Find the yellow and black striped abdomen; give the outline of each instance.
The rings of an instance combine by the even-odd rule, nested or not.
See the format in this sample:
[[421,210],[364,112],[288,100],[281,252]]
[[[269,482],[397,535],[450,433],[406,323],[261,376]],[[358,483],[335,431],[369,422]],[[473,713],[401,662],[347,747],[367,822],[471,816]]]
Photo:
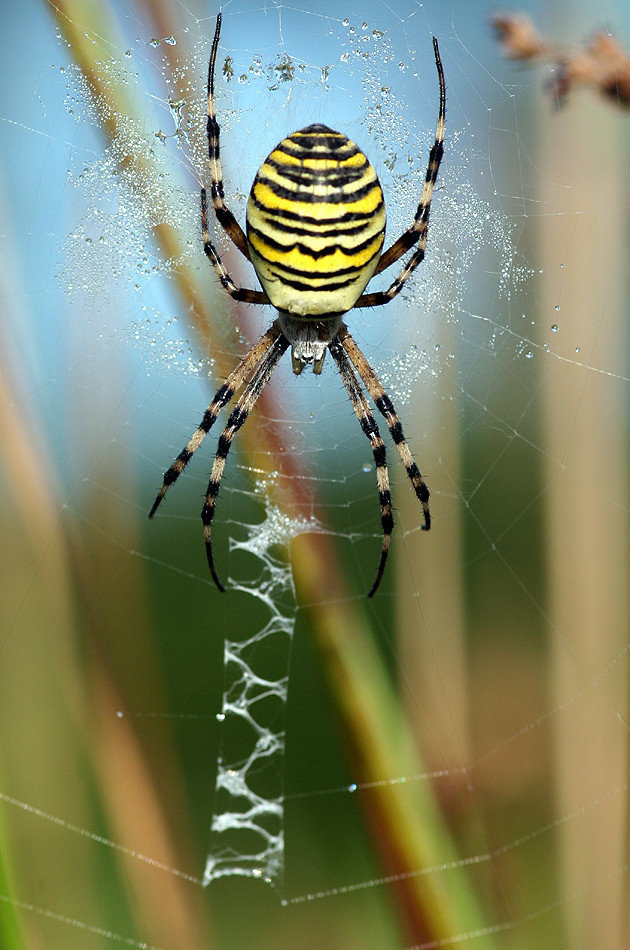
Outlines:
[[382,190],[375,171],[362,151],[344,135],[317,123],[294,133],[274,149],[258,171],[251,190],[247,208],[247,235],[251,259],[265,292],[276,308],[299,317],[344,313],[353,307],[375,270],[384,240],[386,215]]

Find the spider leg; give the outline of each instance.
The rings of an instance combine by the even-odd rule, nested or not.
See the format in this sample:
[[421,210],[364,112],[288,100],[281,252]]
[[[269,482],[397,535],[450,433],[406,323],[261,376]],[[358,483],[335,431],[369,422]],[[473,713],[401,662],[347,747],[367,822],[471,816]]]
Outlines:
[[446,94],[444,75],[437,41],[434,37],[433,44],[440,89],[440,100],[438,120],[435,140],[430,153],[423,189],[412,226],[393,244],[381,256],[374,274],[380,273],[394,263],[407,251],[419,242],[417,250],[388,289],[384,292],[368,293],[361,296],[355,305],[359,307],[378,306],[387,303],[398,294],[413,271],[423,261],[428,237],[428,228],[432,196],[444,150]]
[[214,563],[211,539],[211,524],[216,506],[216,502],[225,465],[233,438],[243,424],[254,407],[278,362],[290,344],[284,335],[276,332],[275,339],[262,355],[250,379],[238,400],[219,439],[218,446],[210,476],[204,504],[201,514],[208,563],[211,575],[219,591],[225,590],[217,574]]
[[424,517],[423,530],[430,530],[431,520],[429,506],[429,491],[414,460],[404,437],[402,426],[390,399],[367,360],[348,331],[346,326],[342,324],[338,337],[359,376],[365,385],[377,408],[386,420],[393,440],[418,498],[422,505]]
[[338,369],[355,413],[363,431],[371,443],[375,463],[380,506],[383,537],[381,556],[376,576],[367,596],[372,597],[378,588],[384,572],[394,524],[392,509],[385,445],[380,435],[377,425],[353,368],[337,336],[329,345],[329,349]]
[[250,256],[247,240],[245,234],[233,215],[225,205],[219,141],[220,135],[220,129],[216,116],[216,111],[214,99],[214,81],[215,65],[222,19],[222,14],[218,13],[209,64],[207,90],[207,132],[211,178],[211,195],[217,220],[243,255],[249,260]]
[[355,307],[369,307],[380,306],[390,302],[399,293],[410,276],[416,268],[424,259],[428,235],[428,230],[425,229],[418,248],[416,250],[410,259],[405,265],[396,279],[386,291],[380,291],[364,294],[357,300]]
[[[216,116],[214,97],[214,77],[216,60],[222,17],[220,12],[217,17],[209,64],[207,94],[207,132],[211,179],[211,196],[216,217],[218,221],[235,245],[249,261],[250,257],[247,239],[242,229],[225,204],[222,172],[220,158],[220,128]],[[258,304],[270,304],[267,295],[261,291],[249,290],[236,287],[211,240],[208,228],[206,190],[201,188],[201,197],[202,233],[205,253],[213,265],[225,290],[234,298],[241,301]]]
[[198,448],[215,421],[222,407],[230,402],[236,392],[240,389],[257,365],[281,335],[279,324],[276,320],[271,327],[249,351],[218,390],[213,400],[207,408],[200,424],[184,448],[164,475],[162,486],[157,495],[148,517],[153,517],[167,490],[177,479]]
[[211,240],[208,228],[207,211],[207,201],[206,190],[202,187],[201,195],[202,236],[204,245],[204,252],[214,266],[223,287],[234,299],[248,303],[261,304],[271,304],[265,292],[240,288],[236,286],[224,265],[217,250]]

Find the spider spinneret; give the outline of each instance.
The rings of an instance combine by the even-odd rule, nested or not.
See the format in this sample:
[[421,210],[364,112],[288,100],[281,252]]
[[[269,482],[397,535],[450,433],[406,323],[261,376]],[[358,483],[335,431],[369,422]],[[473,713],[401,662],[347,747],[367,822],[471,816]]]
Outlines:
[[[308,364],[320,374],[327,349],[331,353],[362,429],[371,444],[376,470],[383,536],[379,567],[368,597],[376,592],[383,574],[394,525],[385,448],[360,380],[383,416],[423,510],[425,531],[430,528],[429,491],[406,443],[400,421],[379,380],[343,322],[344,314],[355,307],[377,307],[394,299],[425,255],[432,194],[443,153],[445,118],[445,82],[436,38],[433,43],[440,93],[438,121],[423,188],[413,223],[383,254],[386,218],[383,193],[376,172],[362,151],[343,134],[317,123],[291,134],[277,145],[260,167],[252,186],[246,210],[246,235],[225,204],[214,96],[214,74],[222,18],[219,12],[209,62],[207,96],[207,131],[211,179],[211,198],[217,221],[254,268],[264,291],[236,287],[209,235],[206,189],[201,189],[201,217],[204,252],[215,268],[223,287],[237,301],[275,306],[277,318],[219,388],[192,437],[168,470],[148,516],[153,517],[169,486],[180,476],[222,409],[243,388],[220,437],[201,514],[209,569],[218,590],[224,590],[213,563],[211,526],[224,467],[234,435],[245,422],[283,354],[290,346],[293,372],[299,375]],[[413,248],[414,252],[391,285],[384,291],[363,293],[371,279]]]

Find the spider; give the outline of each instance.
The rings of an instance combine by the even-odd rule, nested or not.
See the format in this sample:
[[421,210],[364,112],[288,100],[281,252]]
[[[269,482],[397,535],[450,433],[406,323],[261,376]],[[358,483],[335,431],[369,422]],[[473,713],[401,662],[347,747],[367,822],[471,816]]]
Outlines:
[[[383,193],[375,171],[362,151],[343,134],[316,123],[293,133],[278,144],[261,166],[252,185],[246,212],[246,235],[225,203],[214,95],[214,74],[222,17],[219,12],[210,54],[207,89],[207,124],[212,202],[216,218],[243,256],[253,264],[263,291],[236,287],[209,235],[206,190],[201,188],[201,218],[204,252],[214,267],[224,290],[236,301],[275,306],[278,316],[219,388],[192,437],[166,473],[148,517],[153,517],[167,490],[186,467],[225,405],[243,388],[220,437],[201,514],[209,571],[219,591],[225,591],[215,568],[211,540],[211,526],[224,467],[234,437],[251,412],[284,352],[290,347],[293,372],[298,376],[308,364],[319,375],[327,349],[337,367],[354,411],[374,453],[383,538],[378,571],[367,597],[376,593],[384,571],[394,525],[385,446],[358,377],[382,414],[424,512],[423,530],[430,529],[429,491],[405,441],[402,427],[389,397],[343,321],[344,314],[355,307],[378,307],[394,299],[425,255],[432,194],[443,153],[445,118],[445,82],[437,40],[432,41],[439,82],[440,100],[435,141],[431,149],[424,185],[412,225],[383,253],[386,217]],[[416,245],[416,249],[387,290],[363,293],[371,278],[391,266]]]

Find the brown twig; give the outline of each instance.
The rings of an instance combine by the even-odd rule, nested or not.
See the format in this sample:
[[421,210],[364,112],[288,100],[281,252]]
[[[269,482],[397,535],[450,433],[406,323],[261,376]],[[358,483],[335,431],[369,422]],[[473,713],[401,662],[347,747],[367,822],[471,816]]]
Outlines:
[[527,16],[508,13],[498,13],[492,17],[491,22],[504,54],[508,58],[525,62],[544,60],[554,68],[554,77],[546,86],[560,105],[575,86],[590,86],[622,108],[630,108],[630,56],[612,35],[601,33],[595,34],[589,42],[579,47],[569,48],[538,33],[532,21]]

